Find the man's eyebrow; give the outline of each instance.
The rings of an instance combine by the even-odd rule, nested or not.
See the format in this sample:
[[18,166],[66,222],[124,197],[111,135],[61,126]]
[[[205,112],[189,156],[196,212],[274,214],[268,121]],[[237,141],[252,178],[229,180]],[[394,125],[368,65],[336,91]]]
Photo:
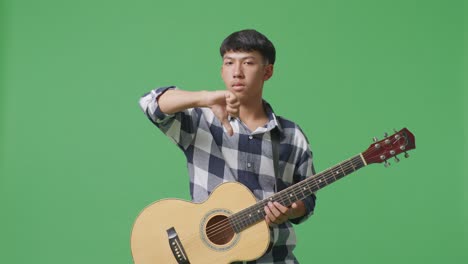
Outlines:
[[253,56],[248,56],[236,58],[228,56],[224,56],[223,59],[242,59],[240,60],[249,59],[257,59]]

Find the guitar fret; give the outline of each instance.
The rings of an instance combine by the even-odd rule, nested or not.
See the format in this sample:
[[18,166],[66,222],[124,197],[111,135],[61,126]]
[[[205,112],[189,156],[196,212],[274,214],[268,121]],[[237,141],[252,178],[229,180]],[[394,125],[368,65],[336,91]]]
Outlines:
[[333,178],[332,181],[333,179],[332,183],[333,182],[337,180],[336,176],[338,176],[340,172],[339,173],[338,167],[340,167],[340,164],[338,165],[332,168],[334,169],[330,171],[330,173]]
[[345,170],[343,168],[342,164],[339,165],[342,172],[342,176],[340,178],[345,176],[346,174]]
[[356,169],[354,163],[354,162],[351,158],[350,162],[351,161],[350,163],[353,169],[354,172]]
[[343,172],[347,175],[355,171],[355,169],[352,161],[350,160],[346,162],[347,164],[346,168],[345,166],[345,172]]
[[325,175],[327,179],[328,179],[327,184],[328,185],[335,181],[336,181],[336,179],[334,175],[336,172],[337,171],[336,166],[326,172]]
[[319,188],[319,187],[315,181],[310,181],[310,185],[311,185],[309,188],[309,190],[313,190],[317,191]]
[[302,196],[302,197],[306,197],[306,194],[303,192],[308,189],[307,188],[306,186],[299,186],[298,190],[299,189],[300,189]]
[[282,197],[280,197],[282,198],[278,200],[279,203],[283,205],[289,204],[291,203],[290,196],[286,195]]
[[[295,202],[296,200],[297,202],[297,197],[295,197],[294,192],[292,192],[290,193],[285,195],[288,200],[288,205],[289,205]],[[294,199],[293,197],[294,195]]]
[[230,216],[230,222],[235,232],[238,233],[250,226],[264,219],[265,215],[264,208],[267,204],[269,202],[277,201],[285,206],[289,206],[296,201],[301,200],[322,188],[365,166],[365,164],[360,154],[315,175],[307,178],[301,182],[287,188],[265,199],[250,207],[236,213]]
[[328,184],[322,179],[323,177],[324,176],[320,176],[319,179],[318,177],[316,183],[320,189],[326,186]]

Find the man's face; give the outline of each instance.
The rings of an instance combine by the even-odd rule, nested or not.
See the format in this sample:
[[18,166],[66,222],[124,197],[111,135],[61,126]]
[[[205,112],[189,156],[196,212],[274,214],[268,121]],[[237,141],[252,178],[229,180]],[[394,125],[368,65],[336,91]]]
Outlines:
[[224,54],[221,74],[227,89],[237,95],[241,101],[248,99],[256,99],[261,98],[264,81],[268,80],[272,76],[273,70],[273,65],[270,64],[266,65],[262,55],[257,51],[250,52],[234,51],[229,51]]

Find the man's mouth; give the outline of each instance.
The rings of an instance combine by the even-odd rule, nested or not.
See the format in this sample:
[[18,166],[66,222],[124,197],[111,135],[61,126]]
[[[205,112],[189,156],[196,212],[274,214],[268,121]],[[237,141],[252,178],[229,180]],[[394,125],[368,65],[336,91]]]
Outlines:
[[237,92],[241,92],[245,89],[245,85],[241,83],[236,83],[232,85],[232,89]]

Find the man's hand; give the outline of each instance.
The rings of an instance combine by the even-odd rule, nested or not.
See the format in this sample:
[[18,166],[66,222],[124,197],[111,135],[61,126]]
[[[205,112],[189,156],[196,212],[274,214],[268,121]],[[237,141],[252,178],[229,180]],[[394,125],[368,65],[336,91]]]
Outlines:
[[297,201],[291,205],[291,208],[286,207],[277,202],[269,202],[264,208],[266,214],[265,219],[266,223],[271,226],[281,224],[287,221],[287,220],[297,218],[303,216],[305,213],[305,204],[301,201]]
[[235,117],[239,117],[239,112],[240,104],[239,100],[235,94],[229,91],[215,91],[211,92],[208,92],[207,104],[212,110],[215,115],[226,129],[228,134],[231,136],[233,135],[233,129],[229,122],[228,117],[229,115]]

